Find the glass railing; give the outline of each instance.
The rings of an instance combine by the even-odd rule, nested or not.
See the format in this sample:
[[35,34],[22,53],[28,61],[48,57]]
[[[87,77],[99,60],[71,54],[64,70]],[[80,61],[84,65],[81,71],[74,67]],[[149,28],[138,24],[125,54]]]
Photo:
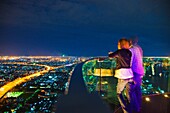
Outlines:
[[[117,80],[114,76],[114,73],[116,65],[116,60],[114,59],[108,59],[101,61],[97,60],[99,59],[96,59],[92,60],[86,61],[82,68],[83,76],[85,83],[89,92],[89,93],[98,92],[103,99],[111,104],[113,103],[114,105],[117,103],[118,103],[116,94],[116,90]],[[145,71],[145,74],[142,81],[142,92],[143,96],[147,95],[156,94],[161,94],[165,93],[170,92],[170,57],[144,57],[143,59],[143,63]]]

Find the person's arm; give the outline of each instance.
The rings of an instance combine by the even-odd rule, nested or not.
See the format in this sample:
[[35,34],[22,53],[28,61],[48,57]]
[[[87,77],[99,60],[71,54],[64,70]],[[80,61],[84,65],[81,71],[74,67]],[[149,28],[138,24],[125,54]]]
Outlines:
[[114,52],[109,52],[108,55],[108,57],[113,58],[117,57],[118,55],[118,50]]

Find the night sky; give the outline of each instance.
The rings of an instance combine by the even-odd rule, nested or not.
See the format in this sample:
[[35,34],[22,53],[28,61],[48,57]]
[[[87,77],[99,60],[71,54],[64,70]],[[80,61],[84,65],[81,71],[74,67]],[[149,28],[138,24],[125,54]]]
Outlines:
[[53,56],[65,54],[71,56],[106,56],[109,51],[115,51],[117,48],[117,41],[122,37],[129,37],[136,34],[139,38],[139,44],[143,48],[144,56],[170,56],[170,13],[168,13],[170,6],[169,0],[0,0],[0,55],[53,55]]

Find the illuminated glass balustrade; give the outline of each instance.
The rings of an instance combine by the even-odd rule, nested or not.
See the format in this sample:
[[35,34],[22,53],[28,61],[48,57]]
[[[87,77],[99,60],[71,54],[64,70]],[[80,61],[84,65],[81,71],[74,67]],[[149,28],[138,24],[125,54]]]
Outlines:
[[[116,88],[117,80],[114,76],[114,73],[116,65],[116,59],[107,59],[103,61],[100,61],[96,59],[92,60],[87,61],[85,64],[84,64],[82,69],[83,75],[84,80],[87,87],[87,90],[91,93],[95,92],[95,91],[99,92],[100,96],[104,99],[110,103],[113,102],[117,102],[116,92]],[[143,96],[146,95],[156,94],[160,94],[168,92],[170,92],[170,57],[144,57],[143,59],[143,63],[145,71],[145,74],[143,78],[142,85],[142,92]]]

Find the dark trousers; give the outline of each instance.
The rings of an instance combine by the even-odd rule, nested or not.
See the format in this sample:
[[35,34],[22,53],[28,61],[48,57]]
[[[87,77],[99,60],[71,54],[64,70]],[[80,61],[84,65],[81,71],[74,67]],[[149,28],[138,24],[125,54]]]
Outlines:
[[142,82],[142,78],[140,77],[143,76],[134,72],[133,74],[134,74],[135,87],[134,88],[134,97],[136,98],[135,101],[135,105],[134,103],[135,107],[134,105],[134,110],[138,112],[141,110],[142,96],[141,86]]

